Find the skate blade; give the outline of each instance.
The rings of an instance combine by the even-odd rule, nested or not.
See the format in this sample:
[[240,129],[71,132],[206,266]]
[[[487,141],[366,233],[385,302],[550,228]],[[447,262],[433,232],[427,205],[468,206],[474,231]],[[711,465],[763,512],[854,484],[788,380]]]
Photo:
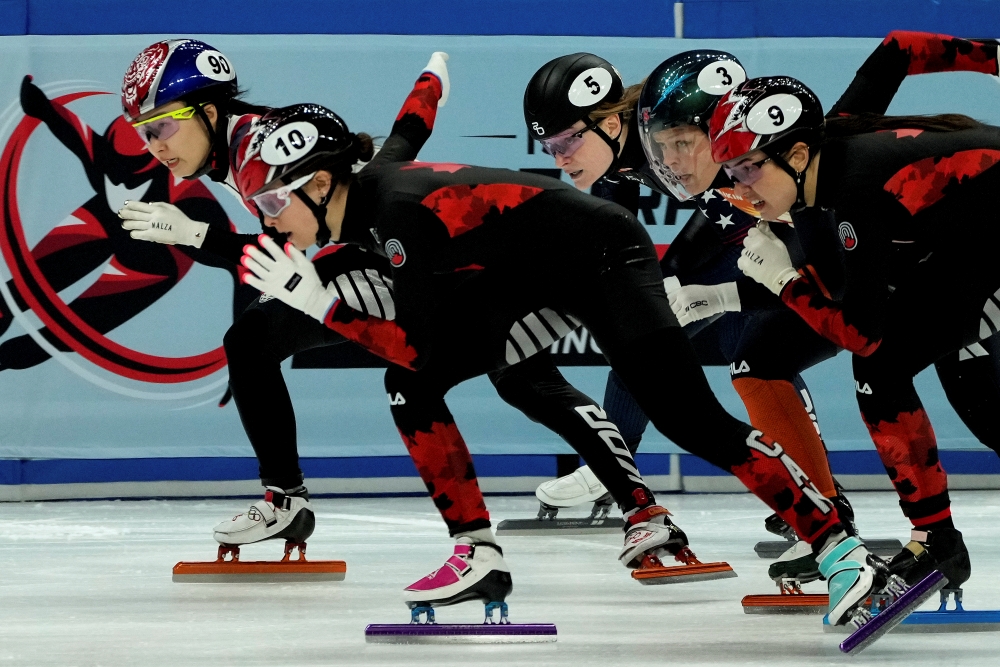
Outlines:
[[917,608],[947,584],[947,578],[936,570],[908,590],[891,604],[852,634],[840,644],[840,650],[845,653],[856,655],[901,623]]
[[771,595],[748,595],[741,600],[745,614],[826,614],[829,606],[829,596],[825,594],[773,594]]
[[290,560],[285,562],[275,561],[242,561],[180,562],[174,566],[172,578],[173,582],[190,583],[242,583],[343,581],[346,575],[347,565],[345,561],[304,561]]
[[[869,552],[884,558],[890,558],[898,554],[903,549],[900,540],[884,539],[886,540],[864,540],[865,545]],[[795,543],[790,541],[760,541],[754,547],[755,552],[761,559],[776,559],[787,551]]]
[[737,577],[737,574],[727,562],[714,562],[712,563],[700,563],[692,565],[684,565],[640,568],[632,571],[631,577],[644,585],[658,585],[678,583],[689,583]]
[[555,642],[557,638],[556,625],[549,624],[411,624],[369,624],[365,630],[365,638],[367,643],[400,644],[457,644],[538,643]]
[[565,519],[560,518],[547,520],[529,519],[505,520],[497,524],[496,535],[517,536],[548,535],[584,535],[609,533],[622,534],[625,524],[623,519],[619,518],[591,519],[589,518]]
[[[905,633],[955,633],[1000,631],[1000,610],[985,610],[981,611],[971,610],[949,610],[947,611],[913,612],[892,630],[892,634]],[[845,634],[850,630],[845,626],[832,626],[824,618],[824,632]]]

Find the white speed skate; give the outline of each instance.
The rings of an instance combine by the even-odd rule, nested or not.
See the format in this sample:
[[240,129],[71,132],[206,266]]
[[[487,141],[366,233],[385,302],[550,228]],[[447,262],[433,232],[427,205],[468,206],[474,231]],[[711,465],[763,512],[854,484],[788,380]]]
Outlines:
[[[738,576],[726,562],[701,563],[690,548],[685,533],[668,519],[669,512],[661,506],[653,505],[633,513],[627,517],[624,544],[618,560],[626,567],[633,570],[632,577],[644,585],[690,582],[727,578]],[[665,565],[671,560],[677,561],[680,565]]]
[[271,539],[283,538],[290,543],[303,544],[315,529],[315,518],[307,492],[302,486],[302,490],[288,494],[280,488],[268,486],[263,499],[252,504],[247,511],[217,525],[214,529],[214,539],[222,545],[231,546],[245,545]]
[[503,559],[502,550],[495,543],[477,540],[472,537],[464,536],[458,538],[453,554],[442,566],[404,589],[404,600],[411,610],[413,622],[420,622],[421,614],[427,613],[427,622],[434,622],[434,607],[452,605],[471,600],[479,600],[485,603],[487,619],[491,619],[493,609],[500,609],[500,622],[504,623],[507,616],[505,598],[512,592],[512,582],[509,568]]
[[594,503],[591,519],[601,519],[606,518],[613,502],[609,492],[586,464],[570,474],[542,483],[536,490],[536,496],[541,504],[538,519],[554,519],[560,508],[567,508],[590,502]]

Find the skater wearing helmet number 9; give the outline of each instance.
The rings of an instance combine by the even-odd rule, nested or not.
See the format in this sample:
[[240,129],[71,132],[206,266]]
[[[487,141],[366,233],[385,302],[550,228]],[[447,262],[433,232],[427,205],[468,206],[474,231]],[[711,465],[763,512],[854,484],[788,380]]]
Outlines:
[[[832,479],[810,399],[798,372],[835,354],[836,348],[783,308],[767,290],[753,289],[737,280],[741,242],[758,218],[752,206],[734,191],[732,180],[711,159],[707,124],[720,97],[746,78],[738,61],[730,54],[707,50],[681,53],[656,67],[643,86],[623,89],[615,69],[603,59],[585,53],[552,60],[535,74],[525,93],[525,115],[529,130],[581,190],[597,181],[595,189],[628,206],[637,207],[638,182],[682,201],[694,197],[699,210],[678,236],[661,263],[675,313],[691,334],[703,362],[730,364],[734,388],[741,395],[754,425],[784,442],[801,444],[802,450],[792,450],[821,491],[845,512],[850,509]],[[896,32],[890,34],[868,59],[833,111],[837,113],[884,112],[903,79],[909,74],[962,70],[996,74],[996,44],[924,33]],[[938,360],[936,368],[952,404],[980,441],[996,449],[1000,444],[991,416],[1000,406],[993,358],[963,351]],[[629,448],[635,451],[648,420],[611,372],[604,404],[612,421],[618,423]],[[603,490],[586,467],[570,476],[542,484],[537,493],[544,503],[565,507],[596,498]],[[820,576],[809,551],[795,548],[771,567],[771,576],[809,579]],[[607,72],[612,84],[601,98],[581,98],[576,85],[596,67]],[[812,258],[831,270],[839,264],[839,257]],[[768,520],[769,529],[781,530],[781,521]],[[633,108],[637,117],[627,120]]]
[[[775,294],[817,332],[852,353],[856,390],[860,412],[900,498],[901,509],[913,525],[912,540],[889,566],[913,585],[935,567],[947,577],[949,587],[958,588],[970,575],[968,552],[952,521],[946,475],[940,464],[933,430],[913,385],[913,376],[936,360],[993,335],[1000,325],[996,303],[1000,296],[1000,273],[992,253],[999,233],[990,216],[1000,177],[1000,129],[959,115],[899,117],[872,115],[824,118],[820,102],[804,84],[787,76],[751,80],[734,89],[717,107],[710,124],[713,156],[737,182],[736,191],[752,202],[764,220],[775,221],[790,212],[796,238],[806,250],[804,262],[793,263],[784,244],[765,223],[747,237],[739,268]],[[812,253],[828,253],[832,245],[846,264],[846,277],[831,280],[809,262]],[[928,317],[927,304],[948,303],[946,316]]]

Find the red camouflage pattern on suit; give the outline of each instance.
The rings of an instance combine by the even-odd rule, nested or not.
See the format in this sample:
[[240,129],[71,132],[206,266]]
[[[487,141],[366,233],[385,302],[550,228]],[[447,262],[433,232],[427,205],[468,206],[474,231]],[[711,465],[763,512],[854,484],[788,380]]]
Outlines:
[[916,507],[920,502],[948,492],[947,475],[940,463],[935,434],[926,412],[922,408],[912,412],[900,412],[894,421],[887,420],[874,423],[865,422],[888,474],[900,498],[904,512],[916,527],[939,521],[951,515],[950,507],[940,510],[934,509],[930,516],[924,516]]
[[412,370],[416,368],[418,356],[417,350],[408,344],[406,333],[396,322],[370,316],[343,305],[343,301],[338,300],[324,319],[326,326],[378,356],[388,361]]
[[880,345],[881,339],[871,340],[860,333],[858,329],[845,321],[843,311],[833,302],[824,297],[821,289],[814,285],[809,274],[786,285],[780,295],[783,301],[798,314],[813,329],[822,336],[854,354],[865,357],[870,356]]
[[908,51],[910,56],[909,75],[937,72],[960,71],[969,71],[993,74],[998,74],[997,45],[955,38],[947,35],[919,32],[893,31],[883,40],[883,45],[889,46],[895,43],[900,50]]
[[399,430],[410,455],[435,504],[452,533],[459,527],[483,521],[489,522],[489,515],[476,476],[471,455],[454,422],[432,422],[430,431],[416,431],[410,435]]
[[527,201],[543,191],[539,188],[522,185],[497,183],[499,184],[463,185],[452,185],[441,188],[427,195],[421,203],[435,213],[445,224],[452,239],[481,225],[489,213],[495,210],[500,214]]
[[895,196],[898,201],[913,215],[937,202],[945,196],[945,189],[953,183],[957,185],[978,175],[1000,162],[1000,150],[973,149],[971,150],[959,151],[948,157],[931,157],[920,160],[904,167],[886,182],[884,189]]

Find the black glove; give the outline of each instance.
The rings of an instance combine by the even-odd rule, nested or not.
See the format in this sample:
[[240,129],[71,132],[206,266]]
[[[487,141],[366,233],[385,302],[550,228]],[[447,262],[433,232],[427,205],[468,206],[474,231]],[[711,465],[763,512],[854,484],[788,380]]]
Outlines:
[[26,115],[42,120],[50,117],[53,112],[52,103],[46,96],[38,86],[33,83],[33,77],[27,74],[22,81],[20,92],[20,102],[22,109]]

